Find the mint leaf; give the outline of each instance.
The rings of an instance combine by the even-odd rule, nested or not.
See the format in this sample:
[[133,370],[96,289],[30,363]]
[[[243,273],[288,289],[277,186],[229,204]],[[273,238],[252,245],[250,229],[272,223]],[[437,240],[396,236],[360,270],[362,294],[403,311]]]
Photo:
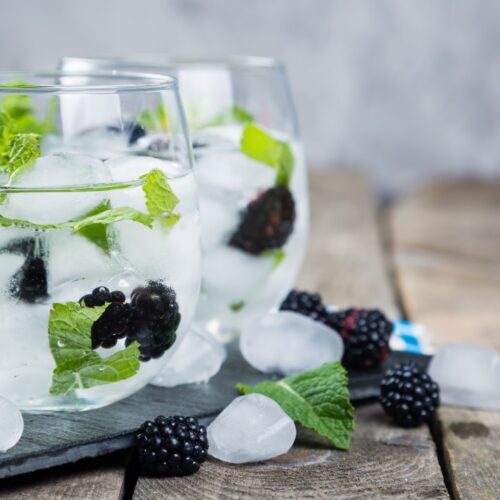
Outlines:
[[232,114],[233,120],[239,123],[249,123],[253,121],[254,119],[252,115],[246,110],[242,107],[235,105],[234,105],[232,109]]
[[83,229],[96,224],[106,225],[123,220],[131,220],[142,224],[152,229],[154,220],[151,215],[140,212],[128,207],[121,207],[112,209],[105,210],[94,215],[85,215],[80,218],[57,224],[39,224],[24,220],[18,219],[11,219],[0,215],[0,226],[7,227],[13,226],[23,228],[46,230],[55,229],[71,229],[76,232],[80,232]]
[[172,213],[179,202],[179,200],[169,185],[166,175],[158,169],[155,169],[140,178],[144,180],[142,187],[146,198],[146,205],[149,213],[152,217],[159,218],[164,227],[170,227],[176,223],[179,219],[180,215]]
[[266,258],[273,258],[274,260],[273,265],[273,269],[276,269],[281,263],[284,259],[286,255],[285,251],[282,249],[270,249],[264,251],[260,253],[260,256]]
[[38,134],[28,133],[19,133],[9,137],[9,148],[7,155],[7,161],[9,173],[11,177],[19,170],[28,168],[32,166],[41,153],[40,148],[40,137]]
[[252,123],[245,125],[241,142],[241,148],[243,153],[251,158],[274,168],[277,170],[276,179],[276,184],[289,186],[294,166],[294,158],[290,146],[285,142],[275,139],[263,129]]
[[[102,249],[105,253],[109,253],[110,249],[109,242],[107,236],[107,224],[90,224],[78,230],[79,234]],[[109,200],[106,200],[84,215],[84,218],[89,218],[107,211],[111,209],[111,204]]]
[[238,301],[240,302],[236,302],[229,305],[231,311],[236,312],[240,311],[246,304],[244,301]]
[[140,367],[138,342],[134,342],[124,349],[104,359],[92,349],[91,334],[91,328],[94,321],[99,318],[107,306],[92,308],[83,307],[76,303],[71,302],[64,304],[53,304],[49,317],[49,345],[56,364],[53,375],[50,391],[51,395],[67,395],[72,393],[77,389],[83,389],[124,380],[136,374]]
[[350,440],[354,427],[353,407],[350,403],[346,371],[339,362],[324,363],[321,367],[288,377],[284,378],[277,382],[266,381],[252,386],[237,384],[237,388],[242,394],[257,393],[267,396],[276,401],[291,418],[302,425],[315,431],[332,442],[337,448],[348,449],[350,445]]
[[168,121],[166,109],[164,104],[161,102],[155,110],[146,110],[139,114],[135,121],[145,128],[151,131],[168,131]]

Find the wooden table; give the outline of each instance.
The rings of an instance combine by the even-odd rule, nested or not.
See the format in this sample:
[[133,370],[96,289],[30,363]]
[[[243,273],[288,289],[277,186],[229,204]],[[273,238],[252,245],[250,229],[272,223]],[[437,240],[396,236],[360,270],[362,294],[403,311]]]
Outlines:
[[[459,340],[500,347],[500,183],[476,184],[470,182],[434,184],[424,188],[383,210],[377,206],[373,192],[360,176],[349,172],[335,171],[330,173],[314,173],[311,178],[312,228],[308,255],[299,282],[299,287],[321,292],[327,302],[348,306],[380,307],[391,316],[405,316],[428,327],[436,344]],[[171,479],[137,479],[134,471],[127,469],[127,454],[123,453],[0,482],[0,499],[73,499],[246,498],[436,498],[500,499],[500,413],[445,407],[441,408],[432,426],[406,430],[390,425],[377,402],[356,407],[356,427],[350,452],[332,450],[320,439],[302,430],[293,449],[286,455],[264,463],[245,466],[231,466],[210,459],[196,476]]]

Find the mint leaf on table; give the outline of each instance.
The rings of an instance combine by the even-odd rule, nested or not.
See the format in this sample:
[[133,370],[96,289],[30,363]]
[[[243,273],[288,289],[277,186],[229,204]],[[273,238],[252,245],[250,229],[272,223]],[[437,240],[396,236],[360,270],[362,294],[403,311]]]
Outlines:
[[251,386],[237,384],[237,388],[242,394],[257,393],[262,394],[276,401],[291,418],[303,426],[315,431],[332,442],[337,448],[348,449],[350,445],[350,440],[354,427],[353,407],[350,402],[346,371],[339,362],[324,363],[321,367],[282,379],[276,382],[268,381]]
[[64,222],[55,224],[39,224],[24,220],[18,219],[11,219],[0,215],[0,226],[7,227],[13,226],[23,228],[46,230],[57,229],[71,229],[76,232],[80,232],[83,229],[96,224],[100,224],[105,225],[124,220],[131,220],[142,224],[150,228],[153,226],[154,219],[151,215],[140,212],[128,207],[122,207],[118,208],[108,209],[93,215],[85,215],[79,218]]
[[140,367],[138,342],[134,342],[123,350],[103,359],[99,354],[92,350],[91,331],[93,322],[99,318],[107,306],[91,308],[83,307],[73,301],[65,304],[54,303],[49,316],[49,345],[56,364],[53,374],[52,384],[50,390],[51,395],[69,395],[77,389],[83,389],[124,380],[136,374]]
[[245,126],[241,142],[241,149],[244,154],[253,159],[276,169],[276,184],[289,187],[294,166],[294,156],[288,143],[277,140],[264,130],[253,123],[250,123]]
[[149,214],[153,217],[159,219],[164,227],[171,227],[180,220],[180,215],[173,212],[179,202],[178,198],[172,190],[164,173],[157,169],[155,169],[140,178],[144,180],[142,187],[146,198],[146,204]]

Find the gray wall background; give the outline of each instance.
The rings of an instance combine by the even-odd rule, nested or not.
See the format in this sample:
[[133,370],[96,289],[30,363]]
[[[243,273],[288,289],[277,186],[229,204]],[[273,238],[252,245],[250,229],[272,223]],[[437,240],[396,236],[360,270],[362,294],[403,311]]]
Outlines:
[[310,165],[319,169],[342,165],[363,170],[387,193],[410,189],[432,176],[500,176],[500,2],[484,0],[192,0],[0,0],[0,68],[52,67],[59,55],[104,55],[163,51],[171,55],[208,55],[245,54],[270,55],[281,59],[287,64]]

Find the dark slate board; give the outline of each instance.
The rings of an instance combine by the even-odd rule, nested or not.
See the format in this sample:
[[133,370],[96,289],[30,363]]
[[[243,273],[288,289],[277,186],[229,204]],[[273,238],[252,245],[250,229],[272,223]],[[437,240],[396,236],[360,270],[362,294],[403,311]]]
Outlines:
[[[19,443],[6,453],[0,455],[0,479],[102,455],[127,448],[132,445],[134,432],[144,420],[153,418],[160,414],[170,415],[174,414],[195,415],[205,424],[211,421],[237,394],[234,386],[237,381],[252,385],[269,378],[250,367],[242,358],[236,345],[230,345],[228,352],[228,357],[222,369],[209,383],[186,385],[168,389],[152,386],[148,386],[134,395],[122,401],[101,409],[79,413],[61,413],[49,415],[24,415],[25,427],[23,435]],[[351,398],[354,402],[377,397],[382,370],[365,373],[350,373]],[[386,365],[392,365],[404,359],[413,359],[424,367],[428,364],[429,357],[400,353],[393,353]]]

